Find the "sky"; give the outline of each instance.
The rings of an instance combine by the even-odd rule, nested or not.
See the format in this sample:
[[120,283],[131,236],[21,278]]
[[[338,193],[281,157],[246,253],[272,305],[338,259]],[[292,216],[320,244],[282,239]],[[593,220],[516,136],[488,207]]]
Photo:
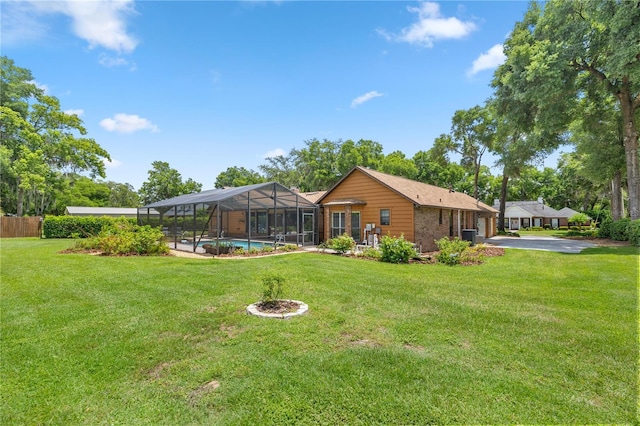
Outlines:
[[[418,151],[429,149],[438,135],[449,132],[454,111],[483,104],[492,92],[490,84],[494,69],[503,61],[502,44],[529,4],[525,1],[234,1],[1,1],[1,54],[13,59],[17,66],[30,69],[37,85],[60,100],[63,111],[79,115],[89,133],[112,157],[106,164],[107,180],[131,184],[136,190],[147,180],[152,161],[164,161],[183,175],[203,184],[203,189],[212,189],[218,174],[233,166],[259,171],[258,166],[266,163],[265,158],[304,148],[308,139],[348,140],[371,139],[383,145],[385,154],[398,150],[411,157]],[[484,164],[491,166],[494,160],[488,157]]]

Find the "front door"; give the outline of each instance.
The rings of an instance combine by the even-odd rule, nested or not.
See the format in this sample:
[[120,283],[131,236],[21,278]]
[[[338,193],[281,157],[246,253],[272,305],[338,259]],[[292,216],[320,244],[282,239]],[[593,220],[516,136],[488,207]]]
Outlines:
[[485,220],[485,218],[478,218],[477,225],[477,235],[482,237],[486,237]]
[[510,221],[510,229],[513,230],[518,230],[519,228],[519,219],[517,218],[511,218]]

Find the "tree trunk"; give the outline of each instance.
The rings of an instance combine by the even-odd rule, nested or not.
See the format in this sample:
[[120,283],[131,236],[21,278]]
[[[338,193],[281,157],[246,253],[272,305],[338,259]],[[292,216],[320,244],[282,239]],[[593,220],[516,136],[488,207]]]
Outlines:
[[16,214],[16,216],[21,217],[23,216],[24,190],[24,189],[20,187],[20,178],[18,177],[16,182],[17,190]]
[[478,197],[478,192],[479,192],[478,188],[479,174],[480,168],[480,164],[479,162],[475,164],[474,184],[474,197],[477,201]]
[[612,219],[616,221],[624,218],[624,210],[622,190],[622,186],[621,181],[622,181],[621,172],[617,171],[614,177],[611,182],[611,211]]
[[638,132],[635,121],[634,112],[634,103],[628,85],[623,91],[622,89],[618,95],[623,116],[624,130],[624,135],[623,137],[625,152],[629,201],[628,206],[629,214],[632,220],[640,219],[640,165],[638,155]]
[[498,230],[504,232],[505,230],[505,215],[506,205],[507,189],[509,177],[506,171],[506,165],[503,170],[503,176],[501,185],[500,196],[500,204],[499,211],[498,222],[497,226]]

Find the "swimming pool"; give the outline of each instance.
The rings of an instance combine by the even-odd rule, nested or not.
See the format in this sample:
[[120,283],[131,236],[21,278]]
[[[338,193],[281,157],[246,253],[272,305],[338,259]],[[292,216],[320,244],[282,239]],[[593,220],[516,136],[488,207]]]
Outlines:
[[[273,243],[262,242],[258,241],[251,241],[250,246],[248,240],[234,239],[220,239],[220,245],[227,245],[232,244],[238,248],[242,248],[245,250],[249,250],[249,248],[254,248],[259,250],[267,246],[273,247]],[[204,244],[209,244],[216,245],[216,240],[210,241],[201,241],[197,246],[201,246]]]

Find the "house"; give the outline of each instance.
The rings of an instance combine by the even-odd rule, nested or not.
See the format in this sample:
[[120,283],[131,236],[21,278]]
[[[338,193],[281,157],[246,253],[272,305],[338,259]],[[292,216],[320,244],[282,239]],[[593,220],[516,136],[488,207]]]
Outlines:
[[[556,229],[562,226],[568,226],[567,216],[549,206],[544,204],[542,198],[535,201],[507,201],[505,207],[505,229],[514,230],[518,230],[522,228],[539,227],[546,227]],[[494,200],[494,208],[499,211],[499,200]]]
[[380,236],[387,235],[398,236],[403,235],[408,240],[413,242],[423,251],[436,250],[435,240],[445,237],[462,237],[464,229],[477,229],[479,239],[495,235],[495,220],[497,210],[465,194],[358,166],[354,168],[329,190],[318,198],[317,202],[323,209],[323,222],[321,239],[325,240],[346,233],[358,241],[367,241],[374,235]]
[[102,207],[89,207],[71,206],[67,206],[64,214],[74,216],[89,216],[100,217],[105,216],[116,217],[137,218],[137,208]]

